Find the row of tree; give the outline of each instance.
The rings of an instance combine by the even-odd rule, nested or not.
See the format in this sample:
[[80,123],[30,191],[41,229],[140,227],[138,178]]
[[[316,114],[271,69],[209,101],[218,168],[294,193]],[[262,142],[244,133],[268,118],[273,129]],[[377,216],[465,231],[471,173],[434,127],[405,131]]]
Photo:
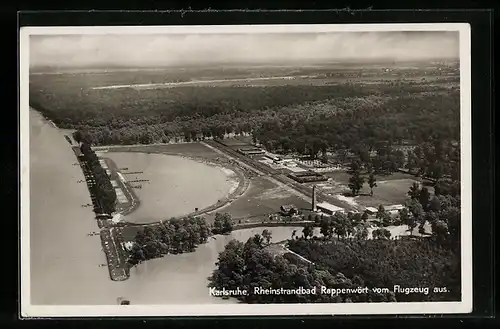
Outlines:
[[98,201],[100,208],[98,212],[110,214],[115,211],[116,201],[117,199],[115,190],[110,181],[110,178],[102,167],[97,156],[89,144],[84,142],[85,143],[81,143],[80,149],[84,159],[92,175],[93,181],[93,185],[90,185],[91,193]]
[[133,245],[130,251],[128,262],[131,265],[135,265],[144,261],[164,256],[165,254],[174,253],[193,252],[197,246],[206,242],[211,233],[209,227],[204,218],[198,217],[190,217],[181,219],[172,219],[157,225],[147,226],[137,232],[133,242]]

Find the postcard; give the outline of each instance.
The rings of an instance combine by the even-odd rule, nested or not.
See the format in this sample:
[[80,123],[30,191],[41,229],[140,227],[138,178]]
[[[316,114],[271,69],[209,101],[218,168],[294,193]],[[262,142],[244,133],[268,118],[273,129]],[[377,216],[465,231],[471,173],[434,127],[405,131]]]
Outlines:
[[438,24],[286,25],[55,27],[23,27],[20,31],[21,243],[21,317],[150,316],[408,314],[466,313],[472,311],[472,223],[470,26],[462,23]]

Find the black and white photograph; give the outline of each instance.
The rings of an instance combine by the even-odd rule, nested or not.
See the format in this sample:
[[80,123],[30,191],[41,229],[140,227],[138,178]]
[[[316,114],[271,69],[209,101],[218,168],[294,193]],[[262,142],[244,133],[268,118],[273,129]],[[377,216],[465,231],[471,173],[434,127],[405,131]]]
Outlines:
[[23,317],[126,316],[403,314],[464,313],[472,312],[472,222],[470,25],[459,23],[428,24],[240,25],[195,26],[22,27],[20,34],[21,244],[21,313]]

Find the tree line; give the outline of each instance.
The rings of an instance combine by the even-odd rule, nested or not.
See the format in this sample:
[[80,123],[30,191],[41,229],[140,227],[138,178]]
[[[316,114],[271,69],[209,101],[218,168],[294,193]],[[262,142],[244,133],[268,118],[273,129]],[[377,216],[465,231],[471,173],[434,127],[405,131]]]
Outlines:
[[[84,160],[90,170],[93,178],[94,184],[90,186],[90,192],[98,201],[98,203],[101,208],[99,211],[102,213],[110,214],[114,212],[116,208],[116,202],[117,198],[115,189],[110,182],[110,178],[102,167],[97,156],[88,143],[82,142],[80,148]],[[82,140],[74,138],[79,142]]]
[[132,266],[151,259],[158,258],[170,253],[176,253],[191,252],[195,250],[197,246],[206,242],[211,234],[210,229],[204,218],[200,217],[189,217],[181,219],[172,219],[153,226],[147,226],[141,229],[136,233],[129,256],[128,263]]

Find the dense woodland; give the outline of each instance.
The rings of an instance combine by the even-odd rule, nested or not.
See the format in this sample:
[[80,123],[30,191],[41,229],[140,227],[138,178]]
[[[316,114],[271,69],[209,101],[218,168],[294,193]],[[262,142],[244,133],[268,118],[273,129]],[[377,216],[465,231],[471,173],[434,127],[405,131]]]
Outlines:
[[[98,201],[98,206],[101,208],[96,210],[101,213],[111,214],[115,211],[116,197],[116,192],[110,181],[110,178],[102,167],[97,156],[89,144],[83,142],[80,147],[84,160],[88,166],[95,182],[95,184],[90,187],[91,193]],[[75,139],[79,142],[81,140]]]
[[30,88],[30,104],[63,128],[80,129],[88,142],[94,145],[109,144],[144,144],[169,141],[181,138],[188,140],[217,137],[221,138],[227,133],[253,132],[256,138],[271,149],[286,148],[304,153],[314,153],[324,146],[339,148],[355,148],[358,141],[363,140],[370,144],[379,140],[389,140],[395,143],[405,139],[425,140],[436,132],[440,135],[453,136],[459,131],[459,93],[457,89],[449,89],[439,85],[432,86],[425,83],[391,82],[375,84],[361,84],[347,83],[324,86],[300,85],[256,87],[185,87],[138,90],[130,88],[106,90],[95,90],[73,86],[43,84],[43,79]]

